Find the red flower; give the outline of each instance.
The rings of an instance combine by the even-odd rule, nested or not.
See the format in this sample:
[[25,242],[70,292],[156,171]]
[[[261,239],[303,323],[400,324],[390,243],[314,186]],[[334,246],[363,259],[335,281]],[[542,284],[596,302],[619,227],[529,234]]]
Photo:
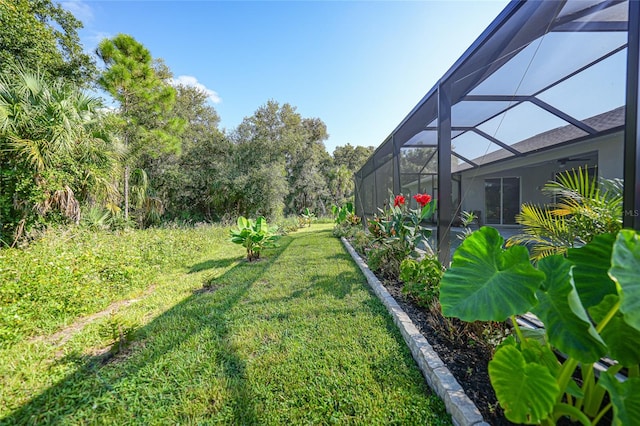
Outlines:
[[431,202],[432,198],[430,195],[425,193],[426,194],[417,194],[413,196],[413,197],[421,207],[423,207],[429,203]]
[[404,196],[402,195],[397,195],[395,198],[394,202],[394,206],[397,207],[405,204],[406,201]]

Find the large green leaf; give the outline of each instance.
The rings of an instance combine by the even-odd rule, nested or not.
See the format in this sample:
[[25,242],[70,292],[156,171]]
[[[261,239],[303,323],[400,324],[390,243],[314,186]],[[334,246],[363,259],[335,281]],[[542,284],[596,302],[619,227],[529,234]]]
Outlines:
[[620,310],[624,315],[626,322],[637,330],[640,330],[640,239],[637,233],[631,230],[621,230],[618,234],[616,241],[613,248],[612,263],[610,271],[610,276],[617,282],[620,287]]
[[530,263],[527,249],[518,245],[507,250],[501,249],[504,241],[495,228],[483,227],[465,239],[453,256],[453,263],[441,280],[440,301],[444,315],[456,317],[466,321],[482,320],[487,321],[502,321],[510,316],[524,313],[530,310],[536,303],[535,293],[544,279],[544,274],[536,270]]
[[[640,332],[631,326],[626,322],[622,312],[618,311],[600,333],[608,348],[609,356],[626,366],[628,366],[640,363]],[[603,301],[596,306],[589,309],[589,312],[596,324],[600,323],[619,300],[618,295],[607,295]]]
[[573,248],[568,250],[568,259],[575,265],[572,272],[575,287],[578,293],[584,307],[587,309],[598,304],[608,294],[616,294],[615,284],[611,279],[608,274],[611,262],[612,250],[613,244],[615,240],[615,236],[611,234],[602,234],[597,236],[588,244],[580,248]]
[[258,232],[262,232],[267,231],[268,228],[266,219],[262,216],[261,216],[256,219],[255,226],[255,230]]
[[600,359],[606,352],[605,344],[594,328],[571,282],[570,272],[572,264],[560,255],[554,255],[541,259],[538,264],[539,270],[545,273],[546,277],[541,289],[536,293],[539,303],[532,311],[543,321],[550,343],[562,351],[584,363],[592,363]]
[[513,346],[502,346],[495,354],[489,365],[490,378],[500,404],[503,408],[507,419],[516,423],[535,424],[548,417],[553,410],[557,397],[560,392],[558,385],[554,377],[546,367],[540,364],[526,361],[522,353]]
[[[549,371],[552,376],[557,377],[562,365],[559,362],[556,354],[547,343],[545,339],[540,339],[536,334],[527,338],[527,334],[531,335],[533,333],[528,333],[526,328],[521,329],[526,339],[519,343],[521,352],[527,363],[535,363],[545,366]],[[572,379],[564,391],[578,398],[584,398],[584,393],[573,379]],[[510,344],[515,345],[515,338]]]
[[614,413],[613,426],[619,426],[638,425],[640,420],[640,378],[630,378],[623,382],[618,381],[614,376],[607,372],[601,375],[598,383],[608,391],[613,405]]
[[525,338],[523,341],[516,344],[514,339],[511,344],[513,346],[519,346],[522,354],[526,362],[539,364],[545,366],[554,377],[561,367],[561,366],[556,355],[548,345],[541,343],[537,338]]
[[250,225],[250,223],[248,219],[242,216],[239,216],[237,220],[237,225],[239,229],[241,229],[248,228]]

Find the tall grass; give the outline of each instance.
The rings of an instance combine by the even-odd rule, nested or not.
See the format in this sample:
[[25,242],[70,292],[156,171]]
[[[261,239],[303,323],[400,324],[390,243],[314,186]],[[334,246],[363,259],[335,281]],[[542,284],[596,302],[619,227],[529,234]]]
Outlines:
[[212,244],[218,244],[225,239],[225,234],[213,226],[188,229],[165,229],[133,230],[114,233],[108,232],[88,232],[79,228],[53,230],[26,249],[0,249],[0,348],[9,346],[18,340],[39,334],[54,331],[74,321],[77,317],[99,311],[115,301],[136,296],[153,283],[154,278],[165,270],[181,266]]

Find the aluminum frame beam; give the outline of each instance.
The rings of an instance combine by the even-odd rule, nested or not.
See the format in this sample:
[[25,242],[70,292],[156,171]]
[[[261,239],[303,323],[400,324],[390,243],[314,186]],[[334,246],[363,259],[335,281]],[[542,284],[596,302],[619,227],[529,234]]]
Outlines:
[[638,127],[640,120],[639,100],[640,96],[640,86],[639,82],[640,66],[640,1],[629,0],[628,54],[627,61],[626,114],[624,148],[624,173],[623,226],[629,228],[640,230],[640,167],[640,133]]
[[451,252],[450,230],[452,219],[452,204],[451,197],[452,193],[451,170],[451,83],[444,81],[439,84],[438,89],[438,199],[437,212],[438,216],[437,225],[437,242],[438,256],[442,265],[448,267],[451,260]]

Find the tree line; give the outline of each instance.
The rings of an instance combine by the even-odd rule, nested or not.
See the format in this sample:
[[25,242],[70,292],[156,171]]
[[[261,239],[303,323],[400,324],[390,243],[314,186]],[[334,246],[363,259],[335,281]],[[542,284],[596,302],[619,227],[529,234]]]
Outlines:
[[[0,126],[0,239],[4,245],[12,245],[29,232],[52,223],[78,223],[149,226],[166,221],[222,221],[239,215],[250,216],[263,215],[272,219],[299,214],[305,207],[324,215],[333,204],[341,204],[353,198],[353,174],[374,150],[370,147],[339,146],[330,156],[324,144],[329,135],[322,119],[302,117],[292,105],[269,100],[230,132],[219,128],[220,118],[202,89],[174,83],[172,71],[161,58],[153,58],[149,51],[130,35],[120,34],[100,42],[94,56],[84,53],[77,32],[83,24],[70,13],[50,0],[0,0]],[[90,95],[89,89],[101,89],[111,95],[114,105],[108,105],[104,99]],[[104,66],[98,71],[97,60]]]

